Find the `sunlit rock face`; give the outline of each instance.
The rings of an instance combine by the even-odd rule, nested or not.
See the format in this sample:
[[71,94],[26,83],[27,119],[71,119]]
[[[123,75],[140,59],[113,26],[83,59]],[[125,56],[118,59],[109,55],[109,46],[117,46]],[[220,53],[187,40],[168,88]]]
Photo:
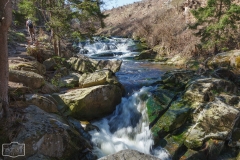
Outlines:
[[117,103],[118,105],[121,101],[122,91],[118,86],[114,85],[97,85],[99,86],[95,86],[81,89],[75,89],[68,92],[64,94],[54,94],[53,96],[56,100],[57,101],[62,104],[62,108],[60,108],[60,112],[61,112],[65,115],[70,115],[77,119],[82,120],[91,120],[103,117],[104,116],[111,113],[115,110]]

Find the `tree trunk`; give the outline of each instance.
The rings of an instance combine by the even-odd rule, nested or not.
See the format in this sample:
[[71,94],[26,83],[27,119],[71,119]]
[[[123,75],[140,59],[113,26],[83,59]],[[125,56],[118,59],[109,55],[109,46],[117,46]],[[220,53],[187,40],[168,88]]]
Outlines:
[[[59,57],[61,57],[61,51],[60,38],[61,37],[57,36],[57,52]],[[59,33],[58,29],[57,30]]]
[[8,28],[10,27],[12,20],[12,15],[11,0],[0,0],[0,112],[2,113],[1,115],[5,117],[9,117],[9,113],[8,106],[9,108],[8,95],[8,80],[9,75],[8,56],[7,36]]

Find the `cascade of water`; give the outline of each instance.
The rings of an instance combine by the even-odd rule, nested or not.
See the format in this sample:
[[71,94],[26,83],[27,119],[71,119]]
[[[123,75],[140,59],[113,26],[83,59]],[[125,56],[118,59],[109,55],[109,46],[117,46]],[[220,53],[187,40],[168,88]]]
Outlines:
[[151,131],[149,129],[149,125],[146,106],[145,101],[150,94],[148,91],[153,87],[144,87],[138,92],[134,93],[131,97],[127,98],[122,98],[122,103],[118,105],[114,113],[113,114],[99,121],[92,123],[100,128],[100,132],[94,131],[89,132],[92,136],[92,140],[96,146],[94,148],[94,152],[99,158],[107,155],[112,154],[125,149],[133,149],[148,154],[152,154],[162,159],[169,159],[169,156],[165,150],[161,149],[157,149],[153,150],[152,147],[154,143],[152,137]]
[[131,39],[125,38],[108,38],[110,39],[105,38],[103,39],[95,37],[94,39],[94,43],[92,43],[89,41],[79,43],[79,47],[82,49],[89,51],[87,52],[88,56],[93,57],[120,57],[118,58],[132,57],[137,56],[135,55],[140,53],[135,52],[134,53],[131,51],[136,50],[136,46],[135,42]]

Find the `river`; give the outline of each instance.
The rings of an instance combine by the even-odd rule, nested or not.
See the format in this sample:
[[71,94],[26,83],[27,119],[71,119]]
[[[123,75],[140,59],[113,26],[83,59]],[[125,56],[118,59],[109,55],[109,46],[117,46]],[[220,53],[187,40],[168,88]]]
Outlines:
[[149,91],[155,87],[153,83],[160,80],[162,74],[168,70],[174,69],[173,67],[165,66],[155,62],[139,61],[134,60],[134,57],[140,53],[136,51],[136,43],[139,42],[126,38],[95,38],[95,43],[85,42],[80,44],[81,49],[80,52],[85,54],[90,57],[96,59],[121,59],[123,62],[120,70],[116,74],[118,79],[124,87],[126,91],[125,97],[122,97],[122,102],[117,106],[115,111],[110,115],[92,123],[93,124],[99,127],[100,131],[90,131],[94,145],[94,152],[99,158],[126,149],[132,149],[161,158],[162,160],[166,160],[170,159],[169,154],[163,148],[153,148],[154,143],[151,132],[149,129],[149,122],[146,110],[146,98],[152,94]]

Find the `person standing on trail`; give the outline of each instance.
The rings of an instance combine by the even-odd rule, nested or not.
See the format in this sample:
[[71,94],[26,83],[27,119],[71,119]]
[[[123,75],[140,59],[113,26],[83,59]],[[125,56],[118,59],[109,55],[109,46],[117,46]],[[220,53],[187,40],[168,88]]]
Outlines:
[[29,34],[31,38],[33,44],[33,41],[35,41],[35,33],[33,23],[30,19],[29,17],[28,20],[26,22],[26,26],[28,29]]

